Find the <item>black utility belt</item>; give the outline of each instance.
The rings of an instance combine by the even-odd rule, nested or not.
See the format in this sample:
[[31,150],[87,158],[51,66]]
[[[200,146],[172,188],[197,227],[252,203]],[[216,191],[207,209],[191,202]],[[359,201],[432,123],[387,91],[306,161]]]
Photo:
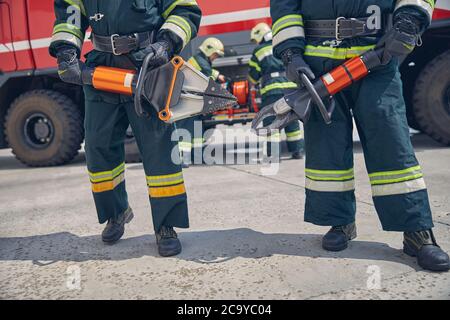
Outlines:
[[383,20],[381,16],[378,21],[376,17],[352,18],[339,17],[334,20],[306,20],[304,25],[306,37],[325,38],[334,38],[337,40],[341,40],[358,37],[377,36],[381,35],[384,32],[386,23]]
[[92,33],[91,38],[93,44],[94,50],[110,53],[117,55],[121,55],[129,53],[134,50],[139,49],[145,48],[153,42],[153,32],[144,32],[140,33],[136,33],[128,35],[124,35],[114,34],[110,36],[102,36]]

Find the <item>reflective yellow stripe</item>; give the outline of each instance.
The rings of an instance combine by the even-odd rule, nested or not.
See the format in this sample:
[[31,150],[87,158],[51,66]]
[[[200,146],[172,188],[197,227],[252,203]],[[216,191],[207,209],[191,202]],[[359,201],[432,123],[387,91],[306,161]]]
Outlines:
[[273,24],[272,31],[274,36],[280,31],[285,28],[296,25],[299,26],[303,26],[303,19],[301,15],[293,14],[289,15],[287,15],[280,18]]
[[198,63],[194,57],[192,57],[188,60],[188,64],[189,63],[196,69],[200,71],[202,70],[201,66]]
[[70,5],[75,7],[78,8],[83,15],[86,16],[86,11],[82,0],[63,0]]
[[354,170],[352,167],[351,169],[343,170],[325,170],[309,169],[305,169],[306,177],[312,180],[319,181],[342,181],[354,179]]
[[262,61],[264,58],[273,54],[272,51],[272,46],[268,45],[258,50],[255,54],[256,58],[260,61]]
[[344,192],[351,191],[355,189],[355,185],[354,180],[340,181],[319,181],[310,179],[306,176],[305,184],[305,188],[309,190],[321,192]]
[[162,14],[163,19],[167,19],[172,11],[178,6],[196,6],[197,4],[195,0],[176,0],[178,1],[174,1]]
[[297,86],[295,83],[289,82],[285,82],[287,83],[273,83],[268,85],[261,89],[261,94],[263,95],[272,90],[281,89],[297,88]]
[[116,187],[125,180],[125,176],[123,172],[117,176],[112,180],[107,181],[98,183],[92,183],[92,191],[95,193],[99,193],[113,190]]
[[258,81],[252,78],[251,75],[248,75],[248,78],[251,83],[256,84],[258,83]]
[[367,176],[371,177],[369,178],[374,177],[380,176],[395,175],[402,174],[416,171],[421,170],[420,164],[416,166],[412,167],[406,169],[390,171],[377,172],[371,173]]
[[371,184],[374,185],[389,184],[394,183],[411,180],[412,180],[424,177],[422,173],[418,174],[403,177],[394,179],[387,179],[381,180],[371,181]]
[[254,68],[255,69],[257,70],[255,71],[261,72],[261,68],[258,63],[252,60],[249,61],[249,66]]
[[153,182],[170,179],[178,179],[183,177],[183,173],[181,172],[176,172],[178,173],[164,175],[152,176],[146,176],[146,177],[148,183]]
[[305,49],[304,55],[308,56],[323,57],[327,58],[343,60],[359,56],[371,49],[375,48],[375,45],[363,46],[357,46],[346,48],[335,48],[323,46],[317,46],[307,45]]
[[405,194],[422,190],[426,190],[426,185],[423,178],[419,178],[417,179],[409,180],[396,183],[385,184],[377,185],[372,185],[372,197],[383,196],[388,196],[392,195]]
[[175,24],[182,28],[183,30],[186,34],[186,42],[190,41],[192,33],[190,24],[188,23],[186,19],[180,16],[172,15],[167,19],[166,23],[167,22],[170,22]]
[[60,32],[53,34],[53,35],[51,39],[51,43],[53,43],[61,41],[68,42],[74,45],[81,50],[83,42],[79,37],[74,35],[73,33],[65,32]]
[[110,171],[96,172],[96,173],[89,171],[88,172],[91,182],[95,183],[113,179],[118,175],[122,173],[125,169],[125,163],[121,163],[121,164],[117,166],[117,167]]
[[186,192],[184,183],[178,185],[166,187],[150,187],[149,190],[149,195],[153,198],[158,198],[171,197],[181,195],[186,193],[184,192]]
[[79,28],[72,24],[66,23],[61,23],[56,25],[55,25],[53,29],[53,35],[54,35],[60,32],[65,32],[70,33],[76,36],[81,40],[83,41],[84,40],[84,36],[83,32]]
[[286,133],[287,141],[291,142],[292,141],[297,141],[302,139],[303,137],[303,132],[300,130],[299,130],[292,132],[288,132]]

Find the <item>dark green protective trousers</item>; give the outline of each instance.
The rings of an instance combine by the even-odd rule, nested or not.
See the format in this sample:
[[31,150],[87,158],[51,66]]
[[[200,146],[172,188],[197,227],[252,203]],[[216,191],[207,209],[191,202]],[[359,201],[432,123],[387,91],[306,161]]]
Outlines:
[[139,118],[135,112],[133,103],[131,99],[117,94],[101,93],[89,86],[85,86],[86,109],[85,120],[85,149],[89,174],[92,186],[93,195],[100,223],[104,223],[109,219],[122,213],[129,207],[125,185],[124,142],[127,127],[131,125],[142,156],[155,231],[159,230],[162,225],[184,228],[189,227],[187,199],[181,166],[179,164],[179,153],[176,138],[171,137],[175,126],[165,124],[157,118],[157,114],[148,105],[147,109],[150,113],[150,118]]
[[[300,126],[300,121],[295,121],[297,122],[293,122],[284,128],[287,140],[287,146],[289,152],[296,152],[304,150],[304,144],[303,133]],[[268,142],[267,148],[269,157],[272,153],[272,150],[279,150],[281,153],[280,146],[280,142],[281,140],[280,133],[276,133],[268,137],[267,144]],[[275,94],[267,96],[262,99],[261,109],[275,102],[284,96]],[[270,125],[274,118],[275,117],[268,117],[263,120],[263,125],[266,126]]]
[[[335,97],[337,105],[330,125],[325,124],[317,109],[313,109],[311,116],[305,127],[306,157],[306,191],[305,220],[318,225],[329,226],[345,225],[355,221],[356,202],[354,193],[353,144],[352,140],[353,116],[360,138],[371,185],[374,204],[384,230],[395,231],[418,231],[433,227],[431,212],[426,188],[421,169],[415,156],[410,139],[402,90],[402,84],[398,67],[398,61],[394,60],[386,66],[379,67],[362,80]],[[322,75],[342,63],[342,60],[304,56],[316,75]]]

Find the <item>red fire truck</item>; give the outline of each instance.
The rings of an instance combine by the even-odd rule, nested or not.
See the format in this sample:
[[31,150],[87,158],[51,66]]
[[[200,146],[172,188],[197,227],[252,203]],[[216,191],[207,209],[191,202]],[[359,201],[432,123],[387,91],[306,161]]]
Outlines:
[[[64,164],[72,160],[79,150],[83,140],[83,94],[81,88],[62,83],[57,76],[54,59],[47,54],[54,17],[52,0],[0,0],[0,148],[10,147],[19,160],[30,166],[44,166]],[[423,36],[423,43],[402,65],[402,75],[404,82],[404,91],[408,107],[408,119],[411,127],[424,131],[437,141],[450,145],[450,0],[437,0],[431,27]],[[221,39],[226,45],[226,56],[215,61],[215,67],[233,80],[235,90],[245,93],[249,90],[245,82],[248,61],[253,47],[249,42],[249,30],[258,22],[270,22],[269,0],[233,0],[223,1],[197,0],[204,14],[198,37],[182,55],[189,56],[194,52],[204,37],[213,35]],[[205,120],[205,125],[210,127],[220,123],[231,124],[251,121],[255,109],[252,105],[251,99],[244,96],[239,107],[229,112],[217,114]],[[87,38],[84,48],[85,53],[93,47]]]

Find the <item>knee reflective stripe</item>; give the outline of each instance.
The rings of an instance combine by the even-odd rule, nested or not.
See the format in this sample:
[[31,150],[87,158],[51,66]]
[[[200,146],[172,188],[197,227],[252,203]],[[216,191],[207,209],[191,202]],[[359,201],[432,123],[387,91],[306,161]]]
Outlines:
[[353,168],[346,170],[325,170],[309,169],[305,169],[306,177],[306,188],[310,190],[324,192],[342,192],[354,190],[355,187],[354,182],[354,172]]
[[323,46],[317,46],[307,45],[305,49],[304,55],[309,56],[329,58],[333,59],[344,60],[359,56],[371,49],[375,48],[375,45],[363,46],[357,46],[346,48],[338,48]]
[[150,197],[155,198],[160,198],[171,197],[180,195],[185,194],[185,188],[183,176],[182,172],[177,172],[179,173],[165,175],[155,176],[147,176],[147,184],[149,189],[149,193]]
[[397,0],[394,11],[401,7],[406,6],[413,6],[418,8],[422,11],[427,14],[430,22],[432,17],[432,16],[435,5],[435,1],[433,0]]
[[191,39],[192,32],[191,27],[188,21],[182,17],[181,16],[171,15],[162,26],[160,30],[165,29],[172,31],[175,34],[180,38],[182,39],[183,43],[183,49],[186,45]]
[[400,194],[404,194],[421,190],[426,189],[425,182],[423,178],[423,174],[420,166],[416,166],[402,170],[369,173],[369,177],[372,187],[372,196],[383,196]]
[[291,82],[287,82],[283,83],[273,83],[268,85],[261,89],[261,95],[263,95],[267,93],[272,90],[283,89],[288,89],[297,88],[297,86],[295,83]]
[[294,141],[298,141],[302,139],[303,139],[303,132],[300,130],[296,130],[298,131],[290,132],[286,132],[287,141],[289,142]]
[[291,14],[292,15],[287,15],[280,18],[274,23],[272,27],[273,39],[273,46],[276,46],[281,43],[292,38],[305,37],[305,34],[303,26],[303,19],[301,15]]
[[106,171],[94,173],[89,171],[89,175],[92,186],[92,191],[95,193],[99,193],[113,190],[118,185],[125,180],[124,169],[125,171],[125,162],[110,171]]

